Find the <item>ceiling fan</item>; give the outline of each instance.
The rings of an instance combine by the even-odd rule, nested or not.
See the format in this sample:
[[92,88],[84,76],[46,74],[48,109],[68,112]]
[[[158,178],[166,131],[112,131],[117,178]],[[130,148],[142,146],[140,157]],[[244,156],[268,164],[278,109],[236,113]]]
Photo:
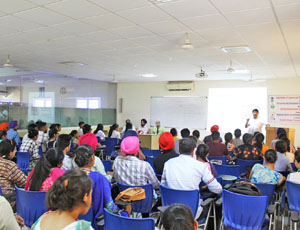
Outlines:
[[115,76],[113,76],[111,83],[118,83],[117,78],[116,80]]
[[219,70],[223,72],[225,71],[227,74],[248,74],[249,72],[249,70],[245,69],[237,69],[233,68],[232,60],[230,60],[230,64],[228,68],[225,70]]
[[244,79],[244,81],[246,81],[250,83],[255,83],[264,82],[267,80],[261,79],[253,79],[252,74],[252,73],[251,71],[250,78],[248,79]]
[[181,47],[184,49],[194,49],[194,47],[190,41],[189,38],[189,34],[187,33],[185,33],[185,39],[184,43]]
[[14,67],[15,66],[11,63],[10,56],[9,54],[6,61],[1,67],[0,65],[0,68],[10,67]]

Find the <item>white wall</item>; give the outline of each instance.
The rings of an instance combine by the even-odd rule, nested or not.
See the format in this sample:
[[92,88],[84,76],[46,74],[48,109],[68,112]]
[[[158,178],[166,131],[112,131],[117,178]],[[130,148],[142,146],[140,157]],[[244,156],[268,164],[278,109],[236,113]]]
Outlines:
[[[267,87],[268,95],[300,95],[300,79],[292,78],[294,79],[276,79],[258,83],[251,83],[244,81],[196,81],[194,91],[190,92],[169,92],[165,86],[166,82],[138,83],[119,83],[118,86],[117,94],[118,102],[121,97],[123,100],[123,111],[121,114],[117,105],[117,120],[120,125],[123,126],[126,119],[130,118],[133,123],[138,126],[141,118],[145,118],[150,121],[151,96],[208,96],[208,88],[222,88],[245,87]],[[300,145],[300,124],[293,125],[289,124],[273,124],[273,126],[287,127],[296,129],[295,145]],[[208,132],[201,130],[201,138]]]

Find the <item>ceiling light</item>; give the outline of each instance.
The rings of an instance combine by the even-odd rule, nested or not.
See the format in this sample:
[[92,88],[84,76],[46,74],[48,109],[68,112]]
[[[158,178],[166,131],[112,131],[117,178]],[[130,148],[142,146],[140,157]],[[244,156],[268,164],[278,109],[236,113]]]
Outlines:
[[142,74],[139,76],[146,78],[154,78],[159,76],[157,75],[152,73],[148,73],[146,74]]
[[244,45],[240,45],[242,46],[232,46],[222,47],[220,48],[223,52],[228,53],[242,53],[251,52],[251,50],[248,46]]
[[43,84],[45,82],[42,80],[35,80],[36,83]]
[[5,83],[0,82],[0,85],[3,85]]
[[12,80],[11,79],[7,79],[6,82],[11,82]]
[[188,33],[184,34],[186,35],[184,44],[181,46],[183,49],[193,49],[194,47],[191,43],[189,39]]
[[59,62],[59,64],[62,64],[72,66],[83,66],[87,65],[87,64],[79,62],[73,61],[68,61],[64,62]]
[[157,3],[164,3],[177,1],[179,0],[149,0],[150,2]]

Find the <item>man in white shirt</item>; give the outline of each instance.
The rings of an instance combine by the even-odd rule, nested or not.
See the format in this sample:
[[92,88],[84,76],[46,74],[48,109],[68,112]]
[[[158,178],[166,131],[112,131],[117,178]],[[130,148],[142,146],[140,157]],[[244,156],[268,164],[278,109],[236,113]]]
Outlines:
[[[161,183],[163,185],[170,188],[180,190],[199,190],[199,186],[202,180],[206,184],[211,192],[219,194],[222,193],[222,187],[217,181],[211,173],[207,165],[197,160],[193,159],[193,153],[196,146],[196,142],[190,138],[184,138],[180,140],[179,147],[180,154],[179,157],[173,158],[167,161],[164,166]],[[195,219],[199,218],[203,208],[201,206],[202,200],[200,200],[198,209],[197,214]]]
[[266,125],[259,117],[259,113],[258,109],[253,109],[252,114],[253,114],[253,118],[249,119],[249,117],[246,121],[245,128],[248,128],[248,133],[253,135],[255,132],[259,132],[262,133],[262,128],[265,124]]
[[147,120],[146,119],[142,119],[141,121],[141,125],[138,130],[138,134],[143,134],[141,135],[148,134],[148,127],[146,126],[147,122]]

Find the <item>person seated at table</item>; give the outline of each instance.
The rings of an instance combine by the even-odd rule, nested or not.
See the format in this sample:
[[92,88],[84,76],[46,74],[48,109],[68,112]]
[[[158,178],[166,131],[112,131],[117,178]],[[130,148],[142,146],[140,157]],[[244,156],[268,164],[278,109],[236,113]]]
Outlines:
[[32,230],[54,229],[73,230],[78,230],[76,229],[85,230],[91,230],[95,229],[92,227],[90,222],[83,220],[78,220],[78,215],[85,215],[89,211],[92,201],[92,190],[93,182],[89,176],[84,172],[80,170],[71,170],[63,175],[57,179],[51,188],[48,192],[46,198],[46,202],[47,208],[52,211],[47,212],[40,217],[32,226]]
[[[213,142],[212,137],[212,133],[217,131],[218,133],[219,129],[219,126],[217,125],[213,125],[210,130],[211,131],[211,135],[206,136],[203,141],[206,145],[207,144],[210,142]],[[224,142],[223,141],[221,137],[220,138],[219,144],[220,143]]]
[[234,154],[236,159],[237,158],[244,160],[258,160],[262,159],[262,155],[260,150],[256,147],[252,145],[252,135],[248,133],[245,133],[243,136],[243,140],[244,144],[239,146],[238,148],[235,148]]
[[58,139],[59,133],[58,135],[58,131],[55,127],[54,129],[50,129],[49,132],[49,141],[47,143],[47,149],[55,148],[57,137]]
[[173,204],[169,206],[168,206],[166,210],[163,212],[162,217],[162,221],[161,223],[164,230],[196,230],[198,229],[198,225],[197,221],[194,220],[193,214],[190,208],[187,206],[183,204]]
[[264,138],[265,138],[263,134],[261,133],[257,133],[254,137],[254,146],[258,148],[264,156],[265,152],[270,148],[265,144],[264,143]]
[[130,123],[132,124],[132,129],[135,130],[137,129],[135,127],[132,123],[130,119],[126,119],[125,121],[125,125],[123,126],[122,133],[124,133],[126,128],[126,126],[129,122]]
[[25,187],[25,190],[34,191],[48,191],[54,183],[58,177],[59,177],[65,173],[65,172],[61,167],[65,156],[62,150],[51,148],[53,149],[50,149],[42,156],[37,164],[33,170],[32,170],[27,179]]
[[39,150],[39,142],[36,140],[38,140],[39,132],[35,129],[32,129],[28,130],[28,138],[26,141],[22,141],[22,143],[20,149],[21,152],[29,152],[30,154],[30,158],[29,171],[31,171],[35,166],[39,160],[40,159]]
[[229,152],[233,152],[235,148],[235,147],[233,143],[233,137],[232,133],[228,132],[229,133],[226,133],[224,137],[225,141],[225,145],[227,148]]
[[289,158],[283,154],[287,151],[286,148],[285,142],[281,140],[280,140],[275,143],[275,151],[276,149],[278,159],[275,164],[275,170],[278,172],[288,171],[291,172],[293,171],[291,167]]
[[241,130],[239,129],[235,129],[234,134],[235,138],[233,140],[233,144],[235,147],[236,148],[243,144],[243,141],[240,139],[241,135]]
[[205,164],[208,168],[211,173],[212,173],[215,178],[216,176],[217,178],[218,174],[213,164],[211,164],[208,160],[209,153],[209,149],[208,145],[204,144],[199,144],[196,151],[196,159],[201,162]]
[[231,159],[227,148],[223,143],[220,143],[220,133],[218,131],[214,131],[211,136],[212,138],[212,142],[208,142],[209,152],[210,150],[210,156],[226,156],[227,160]]
[[287,180],[295,183],[300,183],[300,152],[299,150],[295,152],[295,159],[294,164],[295,162],[295,167],[297,168],[297,172],[290,173],[287,178]]
[[133,127],[132,123],[126,123],[126,127],[123,133],[122,132],[122,136],[124,136],[126,132],[131,131],[137,132],[133,129]]
[[180,156],[174,151],[174,140],[172,134],[169,132],[164,132],[159,138],[159,144],[161,149],[163,150],[161,154],[155,158],[153,162],[155,170],[157,174],[162,174],[165,162],[172,158]]
[[104,132],[103,131],[104,127],[103,124],[98,124],[96,129],[93,133],[98,137],[100,137],[101,140],[105,141],[105,137],[106,137]]
[[263,158],[265,163],[265,165],[260,164],[256,164],[253,166],[249,176],[250,180],[254,183],[275,184],[279,186],[287,179],[279,173],[275,171],[275,162],[276,162],[278,158],[275,150],[270,149],[265,152],[265,154]]
[[161,124],[159,120],[157,121],[156,121],[155,125],[152,129],[151,133],[154,134],[160,135],[168,130],[165,129],[165,127],[161,126]]
[[149,129],[148,128],[146,125],[147,124],[147,120],[145,119],[141,119],[141,123],[140,127],[139,127],[137,132],[139,132],[137,133],[143,135],[148,134]]
[[118,132],[119,128],[119,125],[118,124],[114,124],[111,126],[110,127],[108,135],[109,138],[114,138],[121,139],[121,136],[119,130]]

